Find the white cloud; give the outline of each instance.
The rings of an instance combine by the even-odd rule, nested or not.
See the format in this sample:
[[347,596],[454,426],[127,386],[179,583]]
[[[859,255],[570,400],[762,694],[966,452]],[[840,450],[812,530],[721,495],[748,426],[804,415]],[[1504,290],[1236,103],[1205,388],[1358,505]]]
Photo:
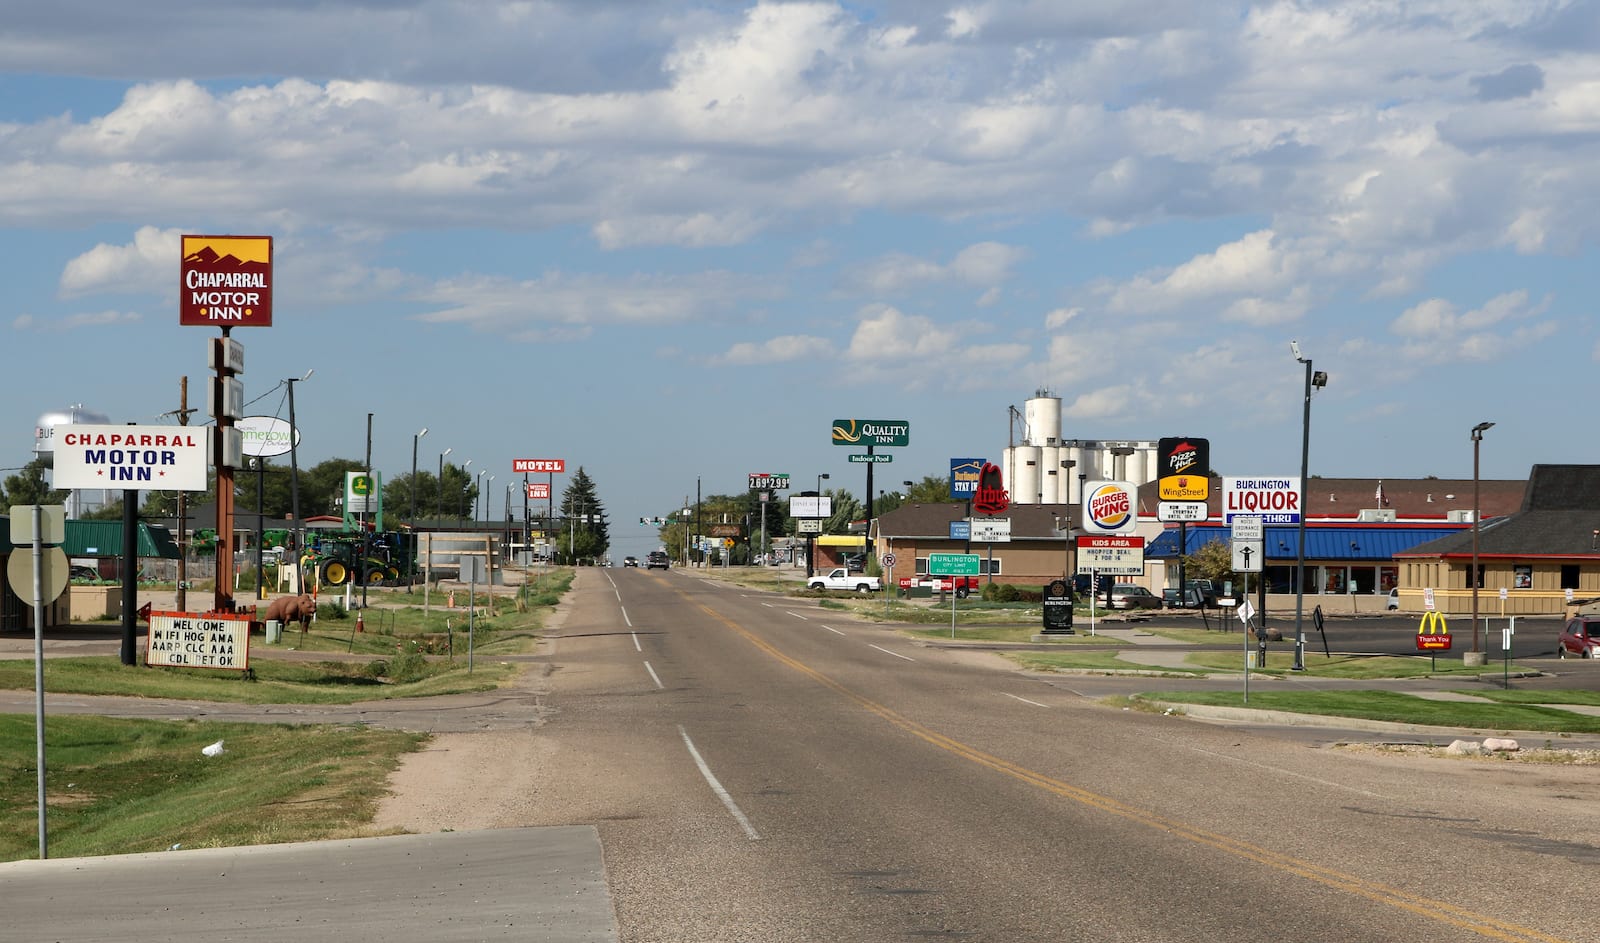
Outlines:
[[418,316],[418,320],[434,323],[463,323],[477,330],[508,334],[515,339],[555,339],[577,336],[557,329],[602,324],[657,326],[682,323],[725,314],[740,300],[769,297],[773,287],[722,272],[708,272],[685,276],[637,276],[618,278],[552,272],[530,281],[475,275],[442,280],[416,296],[436,309]]
[[1558,326],[1553,322],[1540,320],[1549,303],[1548,299],[1531,305],[1527,291],[1514,291],[1495,296],[1479,308],[1461,313],[1451,301],[1440,298],[1427,299],[1405,310],[1390,323],[1390,332],[1404,339],[1403,353],[1409,357],[1432,363],[1459,361],[1487,361],[1502,357],[1517,349],[1551,336]]
[[1047,313],[1044,320],[1045,328],[1049,330],[1057,330],[1066,326],[1070,322],[1080,316],[1082,309],[1075,308],[1057,308]]
[[181,231],[177,229],[162,230],[146,225],[138,229],[131,244],[123,245],[100,244],[67,262],[60,278],[59,289],[63,296],[72,297],[101,292],[158,291],[176,286],[176,267],[179,259]]
[[881,296],[898,294],[932,285],[954,282],[991,290],[1013,278],[1015,267],[1030,256],[1029,250],[996,242],[982,242],[961,249],[947,265],[903,253],[888,254],[849,270],[841,286],[852,293]]
[[833,352],[833,346],[823,338],[801,335],[788,335],[770,339],[762,343],[744,342],[735,344],[717,358],[712,362],[729,365],[762,365],[804,360],[820,361],[831,356]]
[[55,317],[44,317],[31,314],[21,314],[13,320],[12,326],[15,330],[42,333],[54,333],[106,327],[140,322],[144,319],[140,313],[112,310],[78,313]]

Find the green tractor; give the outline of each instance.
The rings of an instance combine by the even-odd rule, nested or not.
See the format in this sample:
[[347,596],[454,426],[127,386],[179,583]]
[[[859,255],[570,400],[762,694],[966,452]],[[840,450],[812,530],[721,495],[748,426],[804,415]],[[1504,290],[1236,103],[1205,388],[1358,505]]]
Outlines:
[[318,537],[307,554],[301,558],[302,573],[308,579],[315,579],[323,586],[342,586],[355,579],[357,585],[376,586],[399,583],[411,567],[411,555],[405,551],[409,536],[381,532],[368,540],[364,556],[361,536],[340,534]]

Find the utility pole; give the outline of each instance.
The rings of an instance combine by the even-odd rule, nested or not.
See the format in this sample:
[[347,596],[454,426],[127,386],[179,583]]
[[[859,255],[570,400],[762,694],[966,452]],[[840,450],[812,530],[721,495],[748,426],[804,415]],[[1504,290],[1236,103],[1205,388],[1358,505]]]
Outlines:
[[[186,604],[187,580],[187,558],[190,544],[188,533],[186,492],[180,490],[177,494],[177,541],[180,552],[177,564],[177,575],[176,609],[181,612],[187,611]],[[181,426],[187,426],[190,415],[197,410],[187,407],[188,376],[180,377],[180,406],[175,413]]]

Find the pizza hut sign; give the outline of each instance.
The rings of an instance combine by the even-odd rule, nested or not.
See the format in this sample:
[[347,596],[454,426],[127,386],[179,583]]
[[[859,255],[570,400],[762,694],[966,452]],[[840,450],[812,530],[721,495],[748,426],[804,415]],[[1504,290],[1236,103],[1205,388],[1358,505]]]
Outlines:
[[973,510],[990,516],[1003,513],[1010,507],[1009,495],[1003,484],[1002,470],[992,463],[985,463],[980,472],[977,488],[973,494]]

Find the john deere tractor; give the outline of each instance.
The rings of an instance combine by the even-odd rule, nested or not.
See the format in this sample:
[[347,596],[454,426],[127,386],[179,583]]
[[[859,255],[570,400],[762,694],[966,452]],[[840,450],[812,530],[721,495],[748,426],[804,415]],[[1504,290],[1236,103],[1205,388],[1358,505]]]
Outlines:
[[381,532],[370,537],[363,556],[362,537],[358,534],[339,533],[316,537],[311,549],[301,557],[302,574],[308,579],[315,579],[325,586],[341,586],[353,580],[359,585],[373,586],[400,582],[411,567],[413,555],[408,551],[410,535]]

